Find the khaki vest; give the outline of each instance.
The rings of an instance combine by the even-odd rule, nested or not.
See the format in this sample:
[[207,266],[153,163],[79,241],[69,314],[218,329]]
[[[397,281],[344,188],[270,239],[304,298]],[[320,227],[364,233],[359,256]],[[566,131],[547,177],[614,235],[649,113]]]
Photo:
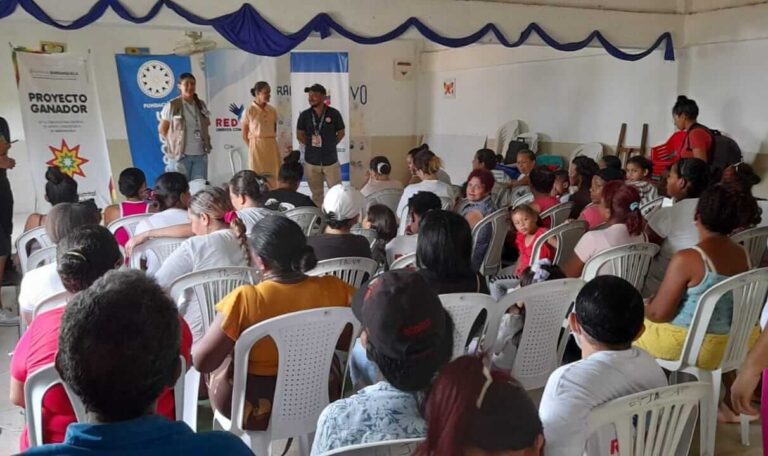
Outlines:
[[[181,97],[177,97],[169,102],[170,106],[171,119],[169,129],[167,135],[167,142],[166,146],[167,154],[170,158],[177,160],[183,156],[185,145],[185,140],[187,132],[185,120],[183,116],[183,101]],[[209,132],[210,121],[209,118],[209,113],[204,103],[196,97],[195,102],[200,113],[200,130],[203,143],[203,150],[205,154],[210,153],[212,147]]]

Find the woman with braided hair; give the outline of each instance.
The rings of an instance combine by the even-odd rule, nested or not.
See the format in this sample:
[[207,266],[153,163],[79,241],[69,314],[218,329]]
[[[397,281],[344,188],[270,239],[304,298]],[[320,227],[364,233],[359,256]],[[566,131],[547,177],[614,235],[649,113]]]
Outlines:
[[[228,192],[222,188],[209,186],[198,192],[191,198],[188,209],[188,215],[193,236],[187,239],[165,260],[154,277],[163,288],[168,288],[178,278],[187,273],[212,268],[232,266],[249,266],[250,256],[248,251],[245,225],[237,216],[232,205]],[[203,326],[199,307],[192,292],[186,293],[179,303],[179,311],[191,328],[195,342],[203,336]]]

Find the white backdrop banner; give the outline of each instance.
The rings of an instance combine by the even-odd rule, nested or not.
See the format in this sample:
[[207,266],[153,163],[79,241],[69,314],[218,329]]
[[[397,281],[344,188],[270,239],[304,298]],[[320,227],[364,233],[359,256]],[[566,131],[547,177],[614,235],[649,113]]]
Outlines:
[[26,142],[29,153],[37,205],[44,202],[45,169],[49,166],[56,166],[77,181],[80,199],[94,198],[98,206],[103,208],[112,203],[111,174],[108,152],[96,86],[89,54],[85,55],[69,53],[59,54],[45,54],[18,51],[14,53],[16,65],[19,96]]
[[211,115],[212,152],[209,158],[209,181],[216,185],[229,181],[232,175],[230,155],[234,155],[235,170],[248,169],[248,148],[242,138],[240,120],[243,113],[253,99],[249,90],[259,81],[266,81],[272,87],[272,99],[269,103],[276,107],[277,58],[253,55],[239,50],[222,49],[206,53],[204,63],[207,93],[207,102]]
[[316,83],[323,85],[326,89],[326,104],[333,107],[339,111],[347,127],[345,136],[337,146],[338,158],[341,168],[342,180],[349,181],[349,143],[350,133],[349,129],[350,119],[348,56],[348,52],[291,52],[291,101],[293,140],[293,147],[303,151],[295,137],[296,125],[300,113],[309,108],[307,97],[304,93],[304,89]]

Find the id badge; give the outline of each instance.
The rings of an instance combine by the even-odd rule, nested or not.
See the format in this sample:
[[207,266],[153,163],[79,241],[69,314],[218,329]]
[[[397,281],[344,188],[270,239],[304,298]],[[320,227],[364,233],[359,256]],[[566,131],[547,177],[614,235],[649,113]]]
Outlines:
[[194,138],[198,140],[201,139],[201,131],[199,130],[195,130],[194,133]]
[[316,134],[312,135],[311,143],[312,147],[318,148],[322,147],[322,139],[320,135]]

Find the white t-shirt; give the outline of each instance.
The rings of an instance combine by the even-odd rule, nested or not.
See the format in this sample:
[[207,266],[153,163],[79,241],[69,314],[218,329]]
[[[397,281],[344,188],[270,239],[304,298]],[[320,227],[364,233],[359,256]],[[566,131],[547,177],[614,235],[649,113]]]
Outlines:
[[21,312],[33,314],[36,307],[45,299],[55,294],[66,291],[57,272],[57,264],[56,261],[29,271],[24,276],[21,282],[18,300]]
[[[135,234],[139,234],[154,229],[159,229],[177,225],[188,224],[189,220],[188,215],[186,210],[171,208],[154,214],[148,218],[140,222],[135,229]],[[155,274],[160,268],[161,264],[155,255],[151,252],[147,252],[146,262],[147,274],[151,276]]]
[[[204,155],[204,147],[201,132],[201,116],[206,115],[204,107],[204,113],[201,113],[194,102],[190,103],[183,101],[183,117],[186,124],[184,155]],[[171,103],[169,102],[163,106],[161,113],[161,119],[169,122],[173,122],[173,117],[171,114]]]
[[457,196],[454,187],[439,180],[426,180],[418,183],[409,185],[405,188],[397,209],[396,214],[397,218],[401,215],[403,208],[407,206],[409,198],[417,193],[423,191],[431,192],[440,197],[446,197],[455,200],[456,196]]
[[546,455],[571,456],[617,454],[611,451],[614,444],[615,432],[612,428],[608,428],[591,437],[587,435],[587,419],[592,409],[609,401],[627,395],[667,385],[666,375],[653,358],[641,349],[632,348],[627,350],[617,351],[600,351],[587,358],[556,369],[548,379],[540,404],[539,413],[544,429]]
[[656,293],[662,282],[672,256],[680,250],[691,248],[699,242],[699,235],[694,222],[695,211],[699,199],[686,199],[676,202],[671,207],[663,207],[653,212],[648,219],[648,226],[656,233],[665,239],[661,246],[659,254],[652,261],[649,272],[643,291],[643,296],[649,296]]
[[378,180],[370,179],[363,187],[360,192],[366,197],[378,191],[388,189],[402,189],[403,185],[400,181],[396,180]]
[[[164,262],[155,277],[161,287],[168,289],[175,280],[184,274],[205,269],[232,266],[247,266],[246,254],[231,229],[223,229],[203,236],[194,236],[185,240]],[[198,341],[203,335],[203,327],[199,307],[193,293],[188,293],[178,303],[180,314],[185,318],[193,334],[193,341]]]
[[[643,232],[638,235],[630,235],[625,224],[615,224],[606,228],[585,233],[574,248],[574,252],[583,263],[585,263],[594,256],[607,249],[623,245],[646,242],[646,238]],[[613,269],[612,265],[608,264],[600,268],[599,275],[613,274]]]

